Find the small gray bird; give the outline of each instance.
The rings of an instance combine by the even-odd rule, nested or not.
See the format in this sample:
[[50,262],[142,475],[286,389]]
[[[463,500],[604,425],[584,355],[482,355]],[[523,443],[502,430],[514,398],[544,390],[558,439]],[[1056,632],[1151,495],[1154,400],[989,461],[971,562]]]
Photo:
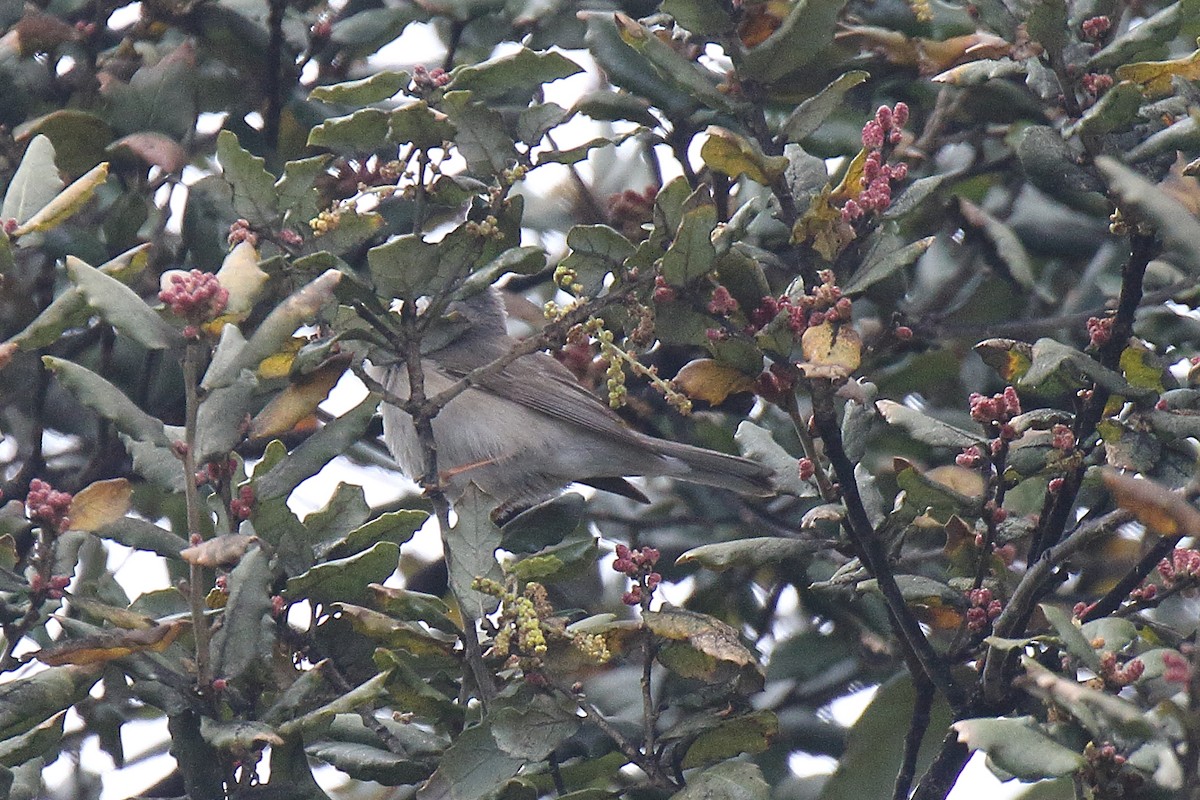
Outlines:
[[[639,491],[624,481],[625,476],[666,476],[758,496],[773,494],[767,469],[751,460],[652,437],[632,429],[604,403],[581,385],[567,368],[545,352],[528,354],[453,398],[432,421],[439,470],[447,480],[452,501],[471,481],[510,512],[532,505],[574,481],[646,501]],[[499,292],[493,288],[449,306],[470,324],[453,342],[422,357],[426,396],[436,395],[467,373],[506,354],[517,341],[507,334],[505,313]],[[385,442],[404,473],[413,479],[424,473],[424,458],[410,415],[386,402],[382,409]],[[382,381],[389,391],[402,399],[410,396],[407,368],[402,362],[386,369]]]

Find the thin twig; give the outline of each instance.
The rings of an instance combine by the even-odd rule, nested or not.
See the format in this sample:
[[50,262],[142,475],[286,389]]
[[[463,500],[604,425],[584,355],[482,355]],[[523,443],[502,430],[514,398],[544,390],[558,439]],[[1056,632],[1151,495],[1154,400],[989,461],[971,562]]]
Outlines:
[[935,696],[935,687],[919,673],[914,673],[913,678],[916,694],[913,711],[905,737],[903,755],[893,791],[893,800],[907,800],[912,786],[921,745],[930,722],[931,711]]
[[[184,481],[188,539],[192,544],[202,536],[200,521],[200,500],[195,480],[196,469],[195,456],[199,401],[198,378],[199,361],[201,356],[199,343],[190,340],[186,347],[183,369],[185,389],[185,440],[179,453],[184,473]],[[202,692],[206,691],[211,683],[209,646],[210,632],[205,614],[204,568],[192,562],[189,566],[188,593],[195,645],[197,684]]]

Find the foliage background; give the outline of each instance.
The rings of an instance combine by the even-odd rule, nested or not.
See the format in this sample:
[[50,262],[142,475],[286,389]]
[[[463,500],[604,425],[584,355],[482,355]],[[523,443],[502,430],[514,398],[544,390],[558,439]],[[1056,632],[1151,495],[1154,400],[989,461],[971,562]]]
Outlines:
[[[664,2],[142,2],[138,14],[101,2],[0,3],[0,151],[4,477],[0,543],[0,784],[11,798],[41,796],[44,765],[97,744],[118,766],[126,762],[122,733],[138,720],[166,718],[176,771],[146,793],[155,796],[615,797],[944,797],[976,749],[999,777],[1040,781],[1029,797],[1169,797],[1200,786],[1200,673],[1195,666],[1196,508],[1195,276],[1199,270],[1196,2],[897,2],[668,0]],[[378,435],[379,388],[360,370],[461,334],[445,303],[498,280],[530,346],[551,346],[598,394],[623,395],[629,423],[658,435],[741,452],[774,469],[780,495],[764,501],[661,480],[647,483],[652,505],[570,494],[497,529],[488,514],[500,499],[470,494],[451,513],[439,491],[372,508],[357,485],[341,484],[325,508],[300,520],[304,480],[335,460],[389,469]],[[418,25],[445,45],[444,63],[378,71],[367,58]],[[116,544],[162,559],[171,584],[132,595],[114,575]],[[831,701],[879,685],[870,708],[849,731],[829,717]],[[409,541],[431,513],[439,519],[450,562],[429,562]],[[336,417],[318,406],[337,382],[358,377],[372,390]],[[584,64],[593,69],[589,91],[560,105],[546,99]],[[829,756],[833,774],[793,774],[793,754]],[[98,780],[80,767],[57,792],[92,797]],[[334,793],[312,779],[314,767],[332,766],[352,779]],[[643,564],[612,565],[615,545],[632,546]],[[654,575],[672,584],[677,607],[663,606]],[[410,406],[421,423],[437,410],[417,396]]]

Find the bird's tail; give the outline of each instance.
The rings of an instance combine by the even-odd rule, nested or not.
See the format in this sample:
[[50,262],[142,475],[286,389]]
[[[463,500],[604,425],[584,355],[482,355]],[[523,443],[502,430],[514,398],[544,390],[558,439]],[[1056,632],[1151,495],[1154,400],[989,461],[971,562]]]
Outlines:
[[655,448],[667,461],[670,466],[665,474],[686,481],[723,488],[751,496],[768,496],[776,493],[770,481],[771,471],[761,464],[747,459],[689,445],[655,439]]

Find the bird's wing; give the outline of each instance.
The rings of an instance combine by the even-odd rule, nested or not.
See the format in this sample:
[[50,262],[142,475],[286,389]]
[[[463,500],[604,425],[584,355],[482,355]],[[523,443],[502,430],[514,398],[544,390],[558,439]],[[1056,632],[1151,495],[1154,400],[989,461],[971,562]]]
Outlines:
[[[616,439],[634,446],[645,447],[649,438],[633,430],[603,402],[579,383],[574,374],[550,355],[538,351],[519,358],[499,372],[488,376],[480,382],[480,387],[508,400],[547,415],[582,427],[610,439]],[[488,363],[505,354],[516,341],[510,337],[498,337],[486,342],[471,342],[469,347],[455,344],[431,355],[444,370],[456,377],[462,377],[476,367]]]

